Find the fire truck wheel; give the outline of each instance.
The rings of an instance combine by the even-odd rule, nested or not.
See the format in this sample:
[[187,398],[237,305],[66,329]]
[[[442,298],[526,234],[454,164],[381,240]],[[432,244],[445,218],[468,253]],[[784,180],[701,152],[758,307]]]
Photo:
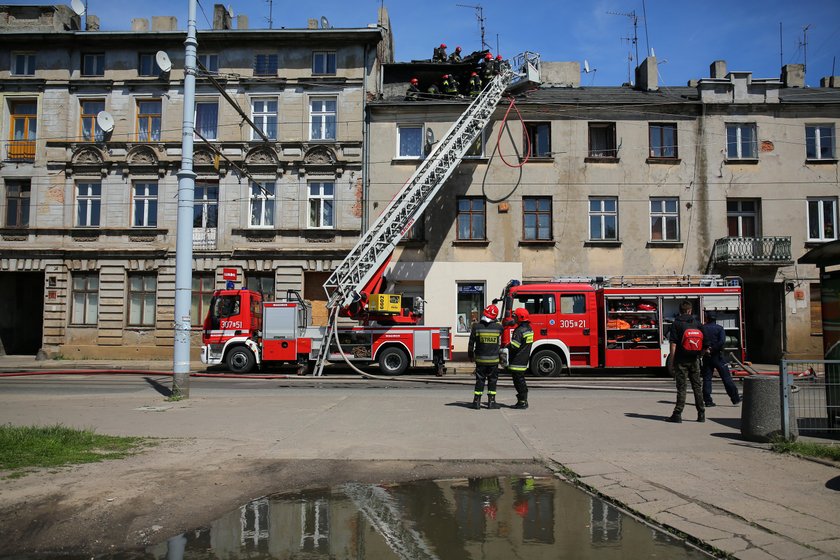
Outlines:
[[388,347],[379,354],[378,363],[381,371],[386,374],[393,375],[400,375],[405,372],[409,365],[409,360],[404,350],[397,347]]
[[530,369],[532,375],[540,377],[554,377],[559,376],[565,365],[562,357],[552,350],[544,349],[536,352],[532,355]]
[[253,353],[247,348],[243,346],[238,346],[229,350],[226,359],[226,365],[231,372],[241,374],[249,373],[253,368],[255,364],[255,359]]

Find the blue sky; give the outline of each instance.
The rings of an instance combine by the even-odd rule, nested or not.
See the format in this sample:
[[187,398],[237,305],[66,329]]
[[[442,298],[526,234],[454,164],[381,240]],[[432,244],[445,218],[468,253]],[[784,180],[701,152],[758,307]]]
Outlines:
[[[649,45],[659,58],[660,85],[685,85],[689,79],[707,77],[712,60],[726,59],[729,70],[752,71],[756,78],[779,77],[781,63],[804,63],[803,28],[807,25],[807,85],[817,87],[820,77],[831,75],[834,58],[840,58],[840,0],[645,0],[596,0],[584,1],[532,0],[525,2],[494,0],[386,0],[395,38],[396,60],[405,61],[431,57],[433,47],[444,41],[452,49],[459,44],[467,53],[480,48],[480,35],[475,10],[457,5],[482,5],[485,19],[486,39],[495,55],[497,42],[504,57],[526,50],[540,53],[544,60],[589,62],[592,73],[582,76],[582,85],[618,85],[628,80],[628,54],[636,51],[627,39],[633,36],[632,18],[622,15],[635,11],[638,18],[638,48],[642,59]],[[327,17],[333,27],[362,27],[375,22],[380,0],[322,0],[312,3],[287,0],[273,0],[274,27],[305,27],[308,18]],[[186,28],[187,0],[145,0],[140,2],[121,0],[87,0],[90,12],[100,17],[103,30],[128,30],[132,18],[175,14],[180,28]],[[269,0],[224,0],[236,13],[249,15],[249,28],[268,27]],[[210,28],[214,0],[201,0],[197,24],[200,29]],[[11,4],[33,4],[39,2],[12,0]],[[833,72],[840,75],[840,59]]]

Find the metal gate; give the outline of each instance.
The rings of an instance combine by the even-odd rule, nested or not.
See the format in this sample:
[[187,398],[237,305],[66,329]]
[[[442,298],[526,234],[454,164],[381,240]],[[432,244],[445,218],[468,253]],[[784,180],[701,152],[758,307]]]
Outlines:
[[780,387],[782,414],[782,427],[785,439],[789,439],[796,426],[800,435],[840,438],[840,360],[782,360],[780,368]]

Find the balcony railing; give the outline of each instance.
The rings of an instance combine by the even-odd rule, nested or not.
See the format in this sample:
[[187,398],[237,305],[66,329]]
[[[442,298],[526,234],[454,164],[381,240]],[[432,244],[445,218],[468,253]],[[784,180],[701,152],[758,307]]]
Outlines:
[[734,265],[765,265],[780,266],[793,264],[791,250],[791,237],[728,237],[715,240],[713,254],[713,262],[717,264]]
[[9,144],[7,160],[12,161],[31,161],[35,159],[36,146],[35,141],[29,140],[11,140]]
[[193,228],[193,250],[214,250],[216,247],[216,234],[217,232],[216,228]]

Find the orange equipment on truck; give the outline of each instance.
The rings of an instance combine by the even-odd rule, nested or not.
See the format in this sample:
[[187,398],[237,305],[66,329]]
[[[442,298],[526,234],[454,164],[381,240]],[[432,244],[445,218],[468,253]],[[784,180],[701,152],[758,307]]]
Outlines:
[[[644,276],[560,278],[548,283],[524,284],[512,279],[498,301],[503,301],[503,318],[508,320],[513,309],[523,307],[529,311],[534,337],[529,370],[535,376],[556,376],[566,368],[661,368],[665,366],[670,351],[668,339],[669,330],[682,300],[692,301],[695,316],[703,321],[707,313],[714,312],[726,335],[726,356],[731,352],[743,362],[745,346],[741,279],[734,277],[701,275],[697,276]],[[508,341],[512,327],[505,330],[504,342]]]

